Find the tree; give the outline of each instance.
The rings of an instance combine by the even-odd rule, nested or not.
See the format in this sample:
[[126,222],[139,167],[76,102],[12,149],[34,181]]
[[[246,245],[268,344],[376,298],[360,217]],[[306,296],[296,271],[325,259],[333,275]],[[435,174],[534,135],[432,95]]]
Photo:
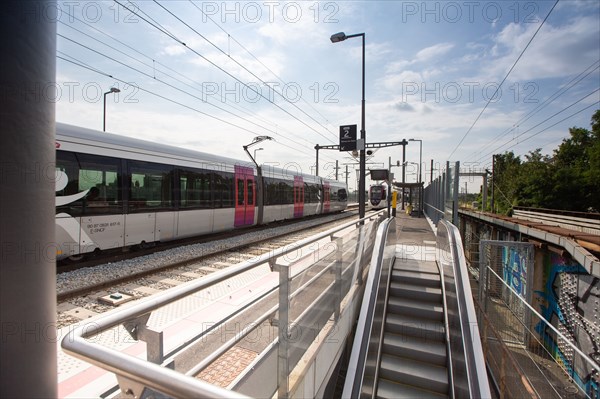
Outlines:
[[515,204],[522,206],[551,208],[556,201],[556,192],[554,188],[555,183],[553,173],[550,156],[541,155],[541,149],[536,149],[525,156],[525,162],[523,162],[516,176],[516,180],[517,190],[516,195],[517,199]]
[[521,160],[511,151],[503,154],[494,155],[493,185],[495,201],[495,207],[499,213],[506,213],[511,209],[517,199],[517,187],[518,182],[515,177],[518,176],[521,165]]
[[561,198],[556,200],[552,205],[558,209],[585,211],[600,211],[600,110],[597,110],[592,117],[592,131],[578,127],[569,128],[570,138],[564,140],[554,152],[555,190],[560,193]]
[[509,213],[512,207],[516,205],[544,208],[579,211],[600,211],[600,110],[597,110],[591,118],[592,131],[579,127],[569,128],[570,137],[563,140],[551,157],[541,154],[541,149],[537,149],[524,156],[524,162],[512,152],[494,155],[494,185],[496,209],[501,213]]

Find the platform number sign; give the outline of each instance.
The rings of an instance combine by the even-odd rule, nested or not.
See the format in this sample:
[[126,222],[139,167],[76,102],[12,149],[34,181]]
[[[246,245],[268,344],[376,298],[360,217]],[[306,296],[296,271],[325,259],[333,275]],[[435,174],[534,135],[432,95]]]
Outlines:
[[339,151],[352,151],[356,150],[357,146],[357,125],[345,125],[340,127],[340,132]]

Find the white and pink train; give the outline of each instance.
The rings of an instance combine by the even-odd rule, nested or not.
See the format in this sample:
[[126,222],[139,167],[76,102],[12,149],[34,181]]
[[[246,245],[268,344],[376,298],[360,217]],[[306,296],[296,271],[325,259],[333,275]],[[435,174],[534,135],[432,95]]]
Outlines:
[[347,207],[347,186],[337,181],[265,165],[258,168],[251,163],[195,151],[57,123],[56,140],[56,227],[57,259],[68,258],[77,259],[88,253],[110,249],[147,245],[152,243],[208,234],[281,220],[342,211]]

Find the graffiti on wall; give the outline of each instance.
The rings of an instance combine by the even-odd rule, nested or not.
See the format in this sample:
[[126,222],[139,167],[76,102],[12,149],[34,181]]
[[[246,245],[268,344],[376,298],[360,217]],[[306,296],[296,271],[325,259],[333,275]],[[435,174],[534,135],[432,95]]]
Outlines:
[[[541,307],[541,312],[545,319],[578,346],[581,351],[597,363],[600,363],[600,330],[598,308],[600,301],[600,279],[589,274],[579,263],[550,252],[545,255],[544,267],[545,283],[544,290],[534,292],[546,304]],[[574,351],[564,343],[550,327],[540,322],[535,328],[546,347],[558,362],[562,364],[577,383],[591,397],[600,398],[600,385],[598,374]]]
[[502,254],[504,281],[517,293],[522,297],[526,298],[527,266],[529,255],[526,249],[516,247],[502,247]]

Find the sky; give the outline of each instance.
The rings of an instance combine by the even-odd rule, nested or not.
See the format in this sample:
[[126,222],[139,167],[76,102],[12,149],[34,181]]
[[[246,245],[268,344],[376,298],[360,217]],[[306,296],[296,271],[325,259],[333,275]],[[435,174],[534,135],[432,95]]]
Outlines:
[[[57,79],[54,89],[57,121],[102,131],[103,104],[106,97],[106,131],[246,161],[250,160],[242,148],[261,136],[272,137],[248,148],[258,162],[315,174],[316,146],[338,145],[340,125],[361,125],[362,38],[358,36],[333,44],[329,37],[336,32],[365,35],[365,128],[367,144],[407,141],[405,158],[407,183],[417,181],[419,163],[423,179],[428,185],[432,171],[435,179],[448,162],[460,161],[461,168],[476,171],[491,169],[492,154],[513,151],[521,157],[538,148],[548,155],[567,137],[570,126],[590,128],[590,117],[600,106],[600,2],[594,0],[506,1],[140,1],[59,1],[56,8],[44,11],[57,19]],[[335,178],[337,160],[339,181],[347,180],[351,190],[357,187],[358,158],[351,153],[324,149],[319,151],[319,176]],[[367,158],[367,170],[391,167],[397,181],[401,181],[402,145],[377,149]],[[471,177],[468,191],[478,190],[482,180]],[[118,88],[121,93],[104,95],[112,87]]]

